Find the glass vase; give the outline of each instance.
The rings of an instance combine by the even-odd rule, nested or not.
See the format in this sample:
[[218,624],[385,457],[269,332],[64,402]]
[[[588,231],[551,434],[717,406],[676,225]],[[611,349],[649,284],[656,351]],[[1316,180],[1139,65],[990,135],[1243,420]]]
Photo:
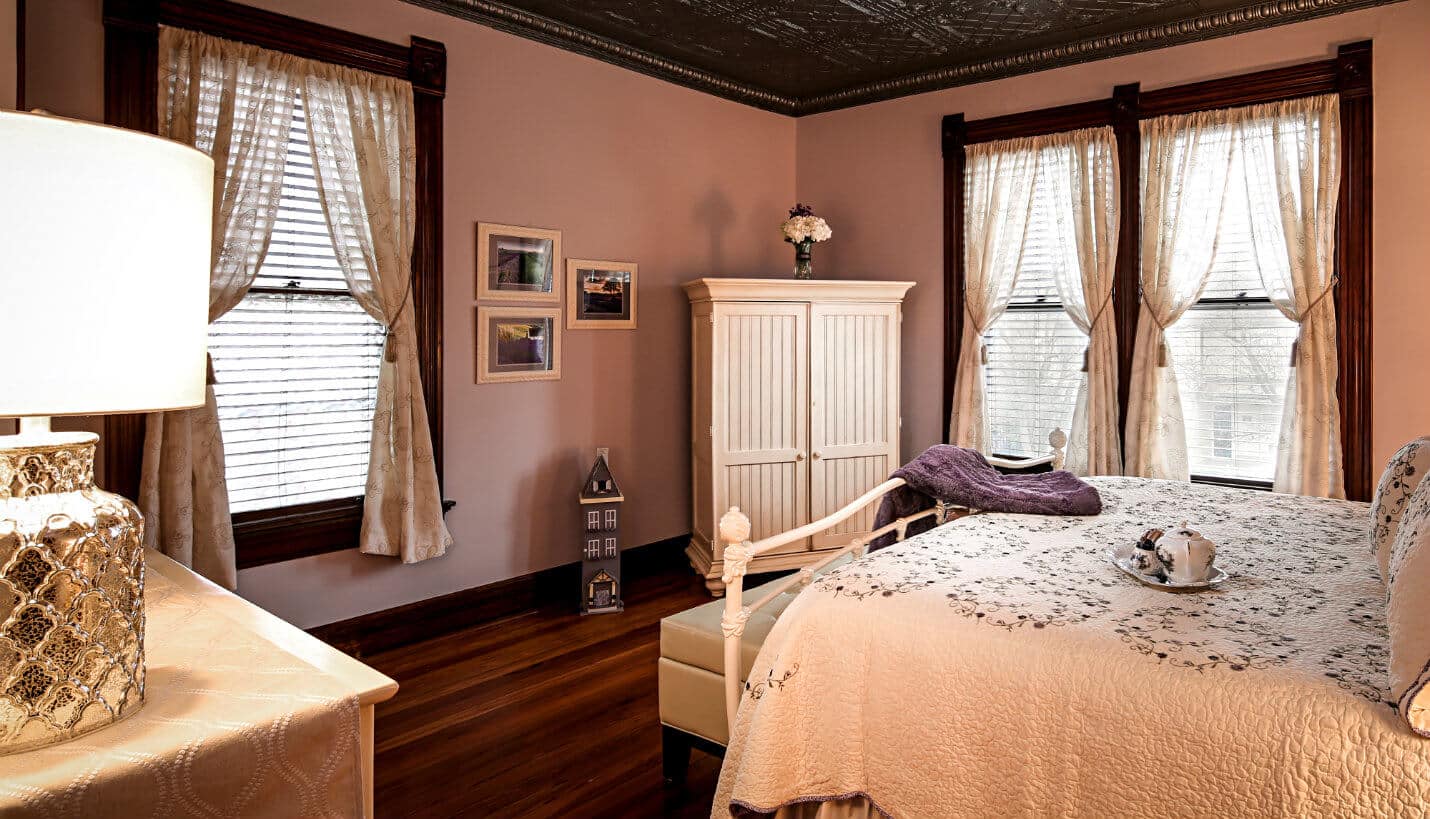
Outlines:
[[813,241],[806,238],[806,240],[794,243],[795,247],[795,255],[794,278],[804,280],[813,279],[812,256],[811,252]]

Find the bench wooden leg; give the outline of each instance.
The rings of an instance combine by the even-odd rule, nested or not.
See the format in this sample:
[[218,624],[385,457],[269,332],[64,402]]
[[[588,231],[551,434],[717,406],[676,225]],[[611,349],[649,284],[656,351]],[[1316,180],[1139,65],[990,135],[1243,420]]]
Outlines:
[[662,757],[664,780],[669,785],[679,785],[685,782],[689,766],[694,737],[687,733],[678,729],[662,725]]

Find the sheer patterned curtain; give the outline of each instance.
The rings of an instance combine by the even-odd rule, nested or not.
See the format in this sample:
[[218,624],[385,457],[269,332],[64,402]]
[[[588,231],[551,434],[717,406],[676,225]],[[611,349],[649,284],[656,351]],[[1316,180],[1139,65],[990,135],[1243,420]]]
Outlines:
[[1060,229],[1062,242],[1070,242],[1076,264],[1056,267],[1054,278],[1064,309],[1077,328],[1089,337],[1083,376],[1079,387],[1068,445],[1066,468],[1080,475],[1120,475],[1122,468],[1118,415],[1118,367],[1115,313],[1111,310],[1119,227],[1119,173],[1115,135],[1110,126],[1045,136],[1039,182],[1050,187],[1054,202],[1061,203],[1058,222],[1069,216],[1070,226]]
[[[194,146],[215,160],[215,192],[208,321],[213,322],[241,301],[252,283],[267,252],[279,203],[292,113],[294,59],[281,54],[188,31],[164,27],[159,36],[159,135]],[[148,415],[139,504],[146,519],[145,545],[160,550],[230,590],[237,587],[237,574],[222,442],[214,393],[210,385],[203,407]]]
[[1016,139],[967,146],[964,187],[965,207],[965,250],[964,317],[948,441],[985,452],[989,443],[986,403],[986,383],[984,334],[1006,309],[1016,284],[1039,163],[1039,146],[1036,139]]
[[1131,378],[1126,434],[1126,474],[1142,477],[1189,480],[1185,426],[1175,370],[1163,335],[1201,295],[1216,255],[1218,234],[1236,143],[1238,115],[1234,111],[1218,110],[1144,120],[1141,124],[1142,155],[1141,304]]
[[443,555],[453,541],[445,526],[418,363],[412,292],[412,256],[415,215],[415,154],[412,90],[408,82],[306,60],[301,92],[313,149],[317,186],[338,259],[353,296],[365,310],[387,328],[386,348],[379,378],[360,544],[364,553],[398,556],[407,563]]
[[1339,405],[1337,393],[1338,359],[1333,288],[1336,209],[1340,182],[1339,97],[1327,95],[1244,108],[1242,146],[1255,255],[1270,300],[1286,317],[1299,325],[1282,417],[1274,489],[1278,492],[1344,498]]

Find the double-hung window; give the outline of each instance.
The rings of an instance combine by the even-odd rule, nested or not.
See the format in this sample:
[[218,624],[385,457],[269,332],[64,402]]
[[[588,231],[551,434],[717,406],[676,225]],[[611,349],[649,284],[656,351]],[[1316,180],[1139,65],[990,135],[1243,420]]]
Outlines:
[[[1143,91],[1135,83],[1118,87],[1111,98],[978,120],[950,114],[942,123],[945,198],[946,298],[944,394],[948,435],[969,440],[970,422],[987,424],[978,444],[990,455],[1043,456],[1052,429],[1067,431],[1071,456],[1097,445],[1101,470],[1115,471],[1114,447],[1122,447],[1124,473],[1174,477],[1311,494],[1367,499],[1375,476],[1370,435],[1370,181],[1373,146],[1369,42],[1341,45],[1335,58],[1248,75]],[[985,156],[1076,139],[1086,129],[1107,129],[1115,141],[1116,164],[1097,165],[1080,153],[1050,185],[1045,162],[1031,179],[1031,203],[1008,307],[985,328],[982,405],[977,392],[959,387],[972,351],[962,348],[967,321],[988,321],[988,288],[1007,286],[1010,263],[989,220],[1013,236],[1028,198],[971,197],[967,180],[987,171]],[[1111,296],[1098,313],[1115,329],[1116,349],[1100,343],[1087,377],[1091,396],[1083,429],[1072,428],[1088,340],[1067,316],[1058,290],[1076,282],[1103,293],[1111,270]],[[1028,178],[1026,163],[1009,163],[1006,184]],[[1177,395],[1163,389],[1168,364],[1176,376]],[[1165,344],[1146,348],[1160,326]],[[1312,340],[1297,354],[1297,336]]]
[[1068,257],[1070,247],[1063,237],[1070,214],[1068,204],[1055,201],[1052,187],[1043,179],[1035,185],[1018,278],[1008,308],[983,337],[988,351],[986,391],[991,453],[1019,457],[1041,456],[1048,452],[1048,434],[1057,427],[1067,431],[1071,426],[1087,340],[1066,314],[1055,283],[1055,271],[1059,265],[1076,265],[1076,259]]
[[[353,297],[340,270],[319,200],[308,136],[310,123],[324,133],[348,119],[334,110],[334,123],[307,122],[306,93],[282,100],[257,96],[292,93],[300,83],[320,101],[323,96],[280,53],[374,76],[352,82],[406,83],[412,91],[411,126],[401,148],[413,157],[411,282],[405,309],[415,328],[415,350],[431,434],[434,472],[441,478],[442,436],[441,321],[442,115],[447,60],[442,43],[417,37],[399,44],[233,3],[107,3],[105,29],[125,34],[110,41],[106,56],[113,70],[104,88],[108,123],[154,133],[171,126],[164,100],[178,94],[197,109],[195,144],[219,135],[247,149],[230,153],[225,175],[246,185],[242,202],[267,202],[267,184],[278,177],[281,197],[275,224],[240,224],[234,239],[248,231],[270,237],[266,253],[244,298],[210,326],[210,347],[238,569],[350,548],[359,545],[384,332]],[[114,416],[105,419],[105,484],[137,497],[145,436],[143,419]],[[220,38],[228,45],[194,50],[185,70],[154,63],[155,54],[166,54],[165,30],[175,43],[190,39],[173,31]],[[271,132],[289,101],[296,107],[286,140]],[[333,203],[343,200],[343,181],[335,175],[323,181]],[[261,248],[246,239],[240,248],[246,266]],[[255,154],[254,150],[282,152],[281,158]],[[130,105],[133,100],[161,101],[160,105]],[[262,172],[261,183],[246,171]]]
[[281,201],[269,249],[251,289],[238,305],[211,325],[209,343],[217,383],[214,387],[223,439],[230,507],[235,514],[362,497],[367,474],[372,422],[384,336],[383,328],[354,300],[339,267],[318,197],[304,111],[297,101],[288,142]]
[[[1178,381],[1187,441],[1188,466],[1194,479],[1223,480],[1269,484],[1274,479],[1279,435],[1292,350],[1299,328],[1271,304],[1262,280],[1255,251],[1246,185],[1259,182],[1245,173],[1241,151],[1233,156],[1211,272],[1198,302],[1166,330],[1166,340]],[[1191,201],[1188,207],[1215,208],[1215,203]]]

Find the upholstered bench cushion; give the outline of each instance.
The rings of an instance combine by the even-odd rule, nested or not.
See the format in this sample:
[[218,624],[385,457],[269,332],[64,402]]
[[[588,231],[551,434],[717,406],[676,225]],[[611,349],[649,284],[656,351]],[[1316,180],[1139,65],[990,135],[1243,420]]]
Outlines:
[[[665,618],[661,622],[660,655],[666,659],[723,674],[723,636],[720,624],[726,602],[722,599],[718,599]],[[797,584],[761,608],[751,612],[742,637],[741,679],[745,678],[764,640],[777,620],[802,587]],[[746,606],[764,597],[783,577],[760,586],[744,589],[742,599]],[[820,574],[852,560],[851,556],[843,555],[822,570]]]
[[[723,675],[723,636],[720,625],[726,601],[718,599],[665,618],[661,622],[660,646],[662,658],[692,666]],[[751,613],[742,636],[741,675],[742,680],[751,668],[761,645],[779,616],[794,598],[801,587],[796,586],[777,597],[765,606]],[[743,598],[746,604],[762,598],[778,580],[744,591]]]
[[[663,619],[661,623],[659,674],[659,704],[661,721],[665,724],[722,745],[728,742],[724,708],[723,671],[723,636],[720,623],[725,604],[724,599],[717,599]],[[796,585],[750,615],[742,636],[741,679],[745,679],[764,641],[778,618],[803,587]],[[757,587],[744,589],[742,600],[748,605],[764,597],[780,579]],[[848,562],[851,558],[846,555],[833,562],[829,568]]]

